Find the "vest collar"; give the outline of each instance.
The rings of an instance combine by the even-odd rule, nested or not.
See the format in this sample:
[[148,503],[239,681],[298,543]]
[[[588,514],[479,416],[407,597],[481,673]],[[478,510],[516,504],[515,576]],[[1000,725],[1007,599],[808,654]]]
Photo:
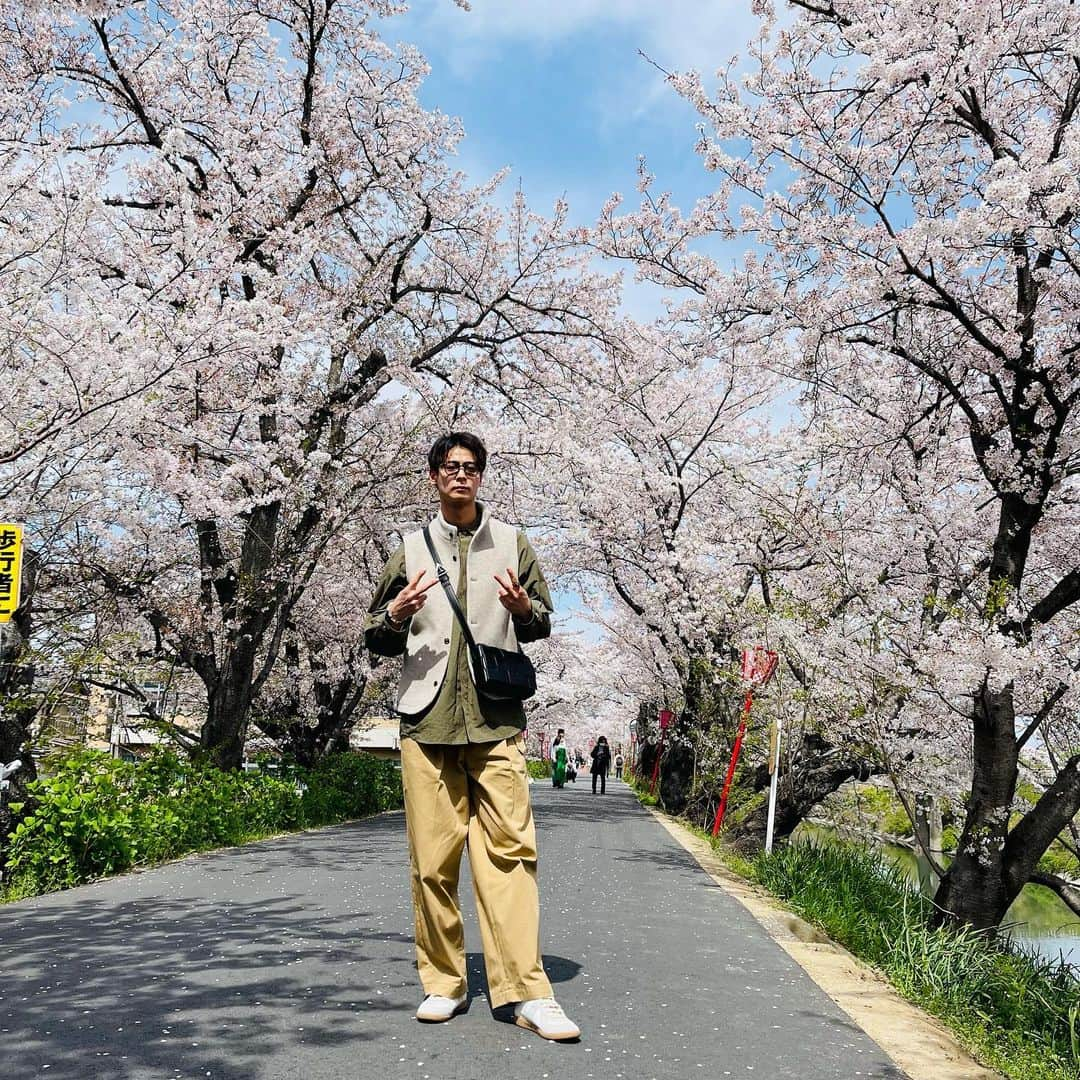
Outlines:
[[[456,543],[459,535],[458,526],[447,523],[440,510],[432,520],[430,526],[434,537],[448,543]],[[477,536],[486,528],[490,520],[490,516],[486,505],[478,501],[477,506],[480,511],[480,521],[473,535]]]

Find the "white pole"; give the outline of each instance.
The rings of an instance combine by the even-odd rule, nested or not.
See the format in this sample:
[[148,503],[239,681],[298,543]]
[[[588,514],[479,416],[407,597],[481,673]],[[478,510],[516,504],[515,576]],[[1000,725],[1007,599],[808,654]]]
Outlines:
[[773,845],[774,822],[780,761],[781,727],[781,720],[779,715],[775,722],[775,745],[773,758],[771,762],[771,774],[765,848],[766,853],[771,853]]

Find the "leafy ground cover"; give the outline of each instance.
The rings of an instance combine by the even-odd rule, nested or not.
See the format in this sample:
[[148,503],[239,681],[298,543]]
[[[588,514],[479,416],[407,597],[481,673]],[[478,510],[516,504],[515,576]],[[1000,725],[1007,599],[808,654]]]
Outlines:
[[527,771],[530,777],[534,779],[550,779],[552,774],[552,765],[550,760],[542,760],[528,759],[526,763]]
[[225,772],[208,765],[199,765],[166,751],[132,764],[95,751],[83,751],[53,764],[51,773],[30,785],[26,804],[14,805],[26,812],[11,838],[4,867],[2,899],[10,900],[61,889],[140,866],[150,865],[196,851],[242,843],[267,836],[362,817],[402,805],[401,775],[393,763],[354,753],[331,754],[313,770],[291,769],[275,776],[262,773]]

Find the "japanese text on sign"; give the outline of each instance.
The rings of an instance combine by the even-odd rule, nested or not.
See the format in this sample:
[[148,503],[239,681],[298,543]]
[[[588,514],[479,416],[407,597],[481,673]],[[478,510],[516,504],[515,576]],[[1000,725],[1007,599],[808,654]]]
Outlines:
[[20,602],[21,565],[23,541],[23,529],[20,525],[0,523],[0,622],[9,622]]

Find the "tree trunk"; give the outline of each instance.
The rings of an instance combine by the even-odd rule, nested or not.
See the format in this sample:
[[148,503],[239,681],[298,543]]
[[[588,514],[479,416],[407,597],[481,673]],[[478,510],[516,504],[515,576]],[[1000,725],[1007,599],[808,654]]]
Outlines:
[[213,764],[222,770],[236,770],[241,767],[252,698],[252,686],[255,656],[255,645],[250,634],[242,634],[236,642],[223,667],[217,671],[215,680],[208,684],[208,712],[200,737],[203,754]]
[[1030,810],[1009,830],[1018,772],[1019,750],[1016,733],[1014,689],[1011,684],[994,693],[985,687],[975,698],[973,712],[973,780],[963,829],[955,859],[944,875],[935,896],[937,924],[967,924],[977,929],[992,930],[998,927],[1025,884],[1037,873],[1039,860],[1080,810],[1080,755],[1075,755],[1059,768],[1056,778]]
[[689,747],[681,743],[665,747],[658,787],[661,804],[669,813],[678,814],[683,812],[689,801],[693,776],[693,754]]
[[966,924],[978,929],[997,928],[1018,891],[1006,874],[1005,853],[1010,813],[1016,785],[1018,758],[1012,684],[993,692],[985,684],[973,703],[973,777],[964,825],[955,857],[943,877],[935,896],[936,922]]
[[[35,763],[28,742],[29,729],[37,713],[36,705],[20,703],[21,695],[30,691],[34,679],[33,668],[19,666],[19,659],[26,655],[25,640],[12,623],[0,628],[0,766],[18,760],[21,766],[8,778],[8,788],[0,793],[0,875],[7,860],[7,841],[22,816],[33,807],[26,788],[37,776]],[[13,803],[31,803],[19,814],[13,813],[9,807]],[[13,681],[5,677],[12,671],[20,672]]]
[[354,678],[349,676],[327,678],[327,666],[316,652],[308,651],[308,662],[313,679],[313,693],[317,708],[316,723],[310,724],[302,715],[300,666],[301,658],[299,645],[294,638],[285,643],[284,651],[288,676],[286,689],[270,700],[256,699],[252,709],[252,723],[261,731],[276,742],[282,754],[306,768],[314,767],[326,754],[347,749],[357,709],[363,698],[367,683],[366,677]]
[[10,623],[0,625],[0,764],[8,764],[16,760],[22,762],[19,768],[9,779],[9,786],[0,796],[0,873],[6,862],[7,840],[22,815],[15,815],[8,809],[11,802],[27,802],[27,786],[37,777],[36,768],[28,741],[31,727],[39,707],[30,699],[35,679],[35,668],[27,659],[32,617],[32,604],[37,578],[37,558],[33,552],[25,550],[22,565],[21,602]]
[[[817,733],[807,733],[778,781],[777,800],[774,823],[774,839],[779,840],[790,836],[801,822],[828,796],[852,779],[864,780],[883,771],[880,766],[858,753],[856,748],[849,750],[834,746]],[[736,807],[724,832],[725,840],[740,852],[751,853],[763,850],[767,831],[769,774],[767,765],[761,764],[754,769],[752,787],[757,797],[750,808],[742,815]]]
[[1037,871],[1039,861],[1059,834],[1066,830],[1080,809],[1080,754],[1075,754],[1063,765],[1053,783],[1010,832],[1005,844],[1005,870],[1008,893],[1014,898]]

